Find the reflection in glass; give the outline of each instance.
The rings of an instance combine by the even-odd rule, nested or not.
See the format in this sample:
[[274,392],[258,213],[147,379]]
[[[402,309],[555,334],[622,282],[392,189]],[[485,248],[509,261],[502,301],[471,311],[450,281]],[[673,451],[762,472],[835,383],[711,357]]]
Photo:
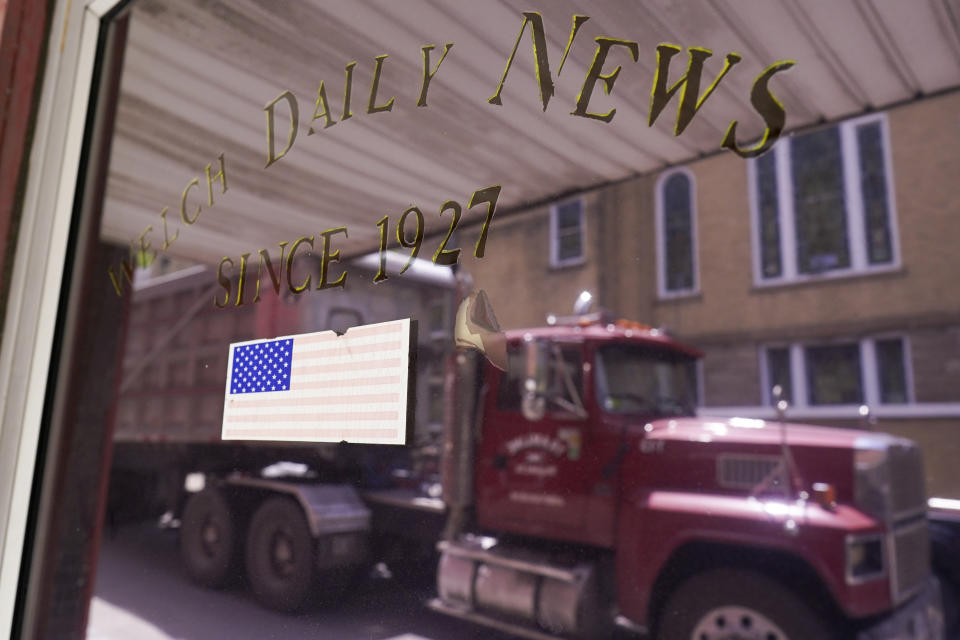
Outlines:
[[668,178],[663,188],[665,243],[665,279],[667,291],[674,291],[692,289],[694,285],[693,281],[692,186],[689,177],[683,173],[676,173]]
[[582,200],[576,200],[559,205],[555,211],[556,238],[555,261],[560,264],[580,259],[583,255],[582,238]]
[[908,402],[908,398],[905,368],[903,342],[900,338],[877,340],[875,344],[880,390],[880,398],[882,403],[893,403],[900,404]]
[[692,359],[655,349],[633,346],[612,345],[601,347],[597,353],[597,398],[600,406],[609,412],[664,416],[678,416],[691,415],[695,412],[696,398],[695,370]]
[[[769,379],[768,388],[765,393],[770,393],[774,386],[779,385],[783,393],[783,399],[792,404],[793,402],[793,389],[790,365],[790,353],[788,348],[771,348],[767,350],[767,363]],[[771,405],[774,402],[771,395]]]
[[790,146],[796,223],[798,272],[803,273],[816,273],[850,266],[850,257],[847,237],[843,174],[839,129],[834,127],[795,138]]
[[888,263],[892,261],[891,239],[887,195],[887,186],[885,173],[881,130],[879,121],[857,127],[857,137],[860,165],[860,179],[863,201],[867,250],[870,264]]
[[782,276],[782,265],[780,245],[779,204],[778,200],[775,162],[773,153],[767,153],[756,160],[756,175],[759,216],[759,241],[762,277],[767,278]]
[[809,404],[814,405],[849,404],[863,403],[864,399],[862,382],[859,344],[851,344],[812,346],[805,348],[809,396]]

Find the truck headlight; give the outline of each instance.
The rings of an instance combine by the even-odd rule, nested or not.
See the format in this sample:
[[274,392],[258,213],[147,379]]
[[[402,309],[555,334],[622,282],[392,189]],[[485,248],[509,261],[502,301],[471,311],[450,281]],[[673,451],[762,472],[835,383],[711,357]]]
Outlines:
[[848,536],[846,542],[846,578],[848,583],[855,584],[885,575],[885,570],[883,537],[877,533],[872,535],[860,537]]

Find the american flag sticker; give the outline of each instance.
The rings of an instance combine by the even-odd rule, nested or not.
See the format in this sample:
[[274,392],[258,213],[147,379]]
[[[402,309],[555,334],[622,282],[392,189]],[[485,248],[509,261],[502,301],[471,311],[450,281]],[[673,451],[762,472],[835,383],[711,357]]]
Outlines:
[[410,383],[412,323],[409,319],[355,327],[340,336],[330,331],[230,344],[222,430],[223,440],[252,440],[365,443],[370,444],[404,444],[406,440]]

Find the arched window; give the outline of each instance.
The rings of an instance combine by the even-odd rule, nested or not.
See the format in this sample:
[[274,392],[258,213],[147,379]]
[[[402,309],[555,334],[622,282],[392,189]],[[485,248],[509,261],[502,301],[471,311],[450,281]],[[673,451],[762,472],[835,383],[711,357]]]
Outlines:
[[658,182],[657,193],[658,279],[660,296],[667,296],[695,292],[697,288],[695,236],[695,213],[692,175],[686,169],[679,169],[662,175]]

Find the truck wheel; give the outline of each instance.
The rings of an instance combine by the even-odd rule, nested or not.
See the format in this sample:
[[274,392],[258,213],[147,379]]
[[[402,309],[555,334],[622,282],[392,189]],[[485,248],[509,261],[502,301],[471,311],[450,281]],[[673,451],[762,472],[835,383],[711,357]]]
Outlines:
[[682,584],[666,603],[660,617],[658,640],[711,640],[746,637],[768,640],[825,640],[838,638],[838,631],[794,593],[779,583],[753,571],[732,569],[719,569],[695,576]]
[[947,638],[960,638],[960,589],[956,583],[941,578],[942,601],[943,605],[945,630]]
[[236,555],[235,534],[235,526],[229,506],[220,492],[214,489],[208,489],[191,496],[186,504],[181,521],[180,536],[180,549],[182,558],[188,573],[196,582],[211,587],[222,587],[234,568]]
[[284,497],[274,497],[265,501],[257,510],[252,519],[246,543],[246,568],[251,587],[258,600],[265,606],[279,611],[292,611],[302,607],[312,585],[314,576],[313,540],[301,507],[293,501]]

